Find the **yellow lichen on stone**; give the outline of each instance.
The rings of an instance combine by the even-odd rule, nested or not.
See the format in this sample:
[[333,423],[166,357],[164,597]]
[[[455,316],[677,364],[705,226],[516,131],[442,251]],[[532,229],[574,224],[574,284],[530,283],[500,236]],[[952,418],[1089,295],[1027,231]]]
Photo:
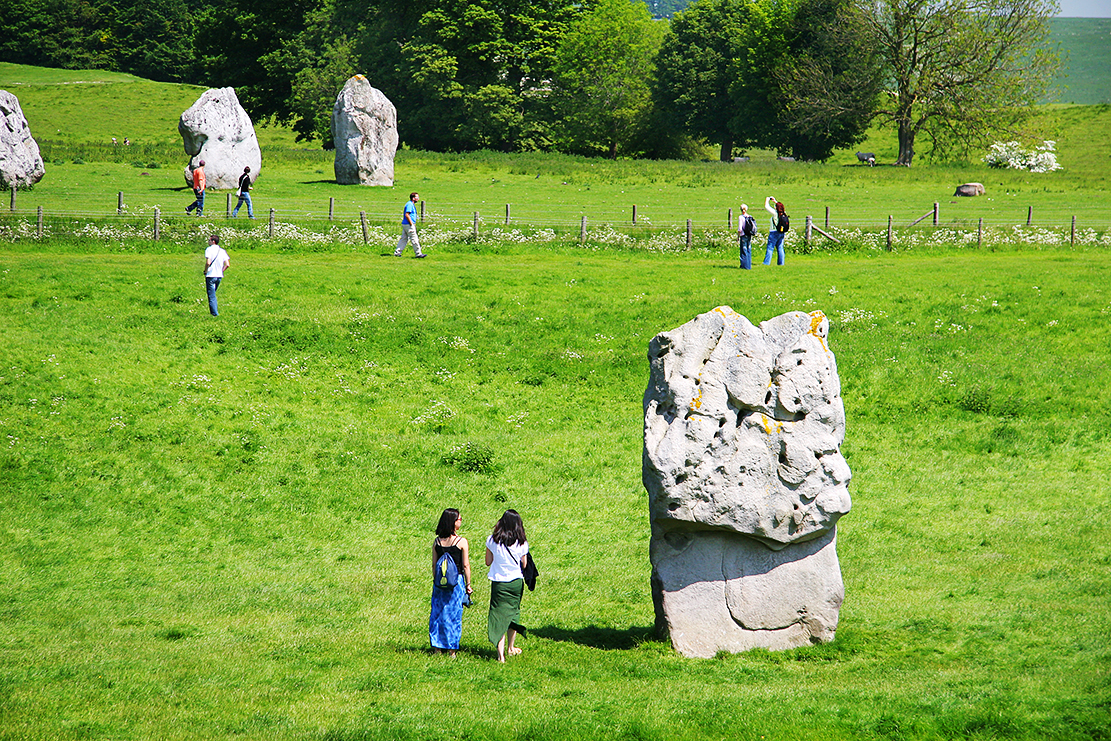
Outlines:
[[824,338],[817,332],[821,324],[826,318],[826,317],[822,311],[818,310],[810,313],[811,323],[809,334],[817,338],[821,343],[824,350],[828,351],[829,349]]

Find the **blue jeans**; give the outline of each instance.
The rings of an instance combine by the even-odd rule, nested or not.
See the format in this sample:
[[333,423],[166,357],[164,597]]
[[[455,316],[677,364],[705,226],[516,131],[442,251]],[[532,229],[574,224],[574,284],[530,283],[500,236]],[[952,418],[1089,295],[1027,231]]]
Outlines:
[[247,205],[249,218],[254,218],[253,213],[253,207],[249,192],[242,192],[238,200],[237,204],[232,213],[232,218],[237,217],[238,212],[244,203]]
[[740,266],[742,269],[751,270],[751,236],[742,234],[739,239]]
[[770,265],[773,250],[777,250],[777,265],[783,266],[785,261],[784,242],[785,233],[772,230],[768,235],[767,249],[765,258],[763,262],[764,265]]
[[206,276],[205,280],[210,313],[214,316],[218,316],[217,300],[216,293],[222,279],[218,277],[210,277]]
[[195,191],[196,197],[195,201],[186,208],[186,212],[188,213],[195,209],[196,209],[198,216],[202,216],[203,212],[205,195],[205,191],[201,190],[202,191]]

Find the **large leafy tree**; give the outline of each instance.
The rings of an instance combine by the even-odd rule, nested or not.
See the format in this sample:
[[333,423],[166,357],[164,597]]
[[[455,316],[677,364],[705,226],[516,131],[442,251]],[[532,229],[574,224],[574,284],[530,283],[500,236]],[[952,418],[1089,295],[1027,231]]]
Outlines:
[[838,148],[853,146],[863,140],[876,108],[884,78],[873,38],[868,34],[859,9],[851,0],[802,0],[792,18],[786,22],[785,51],[773,65],[766,83],[774,92],[769,102],[776,124],[766,137],[769,144],[800,159],[825,160]]
[[558,118],[556,126],[558,147],[565,151],[616,158],[619,153],[627,154],[643,151],[644,125],[651,106],[650,79],[655,56],[665,28],[653,20],[645,5],[624,0],[599,0],[597,5],[571,24],[557,50],[554,64],[553,101]]
[[960,150],[979,145],[1002,132],[1011,130],[1052,82],[1058,68],[1057,55],[1044,47],[1049,20],[1057,11],[1056,0],[874,0],[866,6],[865,17],[885,66],[890,84],[880,114],[897,127],[899,144],[898,164],[910,166],[915,153],[915,141],[920,134],[929,137],[933,152],[943,155],[954,148]]
[[656,61],[656,76],[653,82],[653,100],[664,114],[690,135],[720,144],[720,157],[722,161],[731,160],[737,134],[733,120],[739,112],[736,102],[730,94],[730,89],[741,76],[741,66],[735,44],[744,34],[751,3],[746,0],[697,0],[673,19],[661,45]]

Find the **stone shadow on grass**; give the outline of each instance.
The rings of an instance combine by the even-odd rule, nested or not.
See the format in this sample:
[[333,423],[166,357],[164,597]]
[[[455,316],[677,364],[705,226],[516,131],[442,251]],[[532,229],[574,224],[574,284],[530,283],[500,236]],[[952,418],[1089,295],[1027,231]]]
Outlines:
[[659,640],[653,626],[634,626],[624,629],[600,627],[592,625],[577,629],[568,629],[555,626],[546,626],[528,629],[530,634],[554,641],[570,642],[603,650],[631,650],[643,642]]

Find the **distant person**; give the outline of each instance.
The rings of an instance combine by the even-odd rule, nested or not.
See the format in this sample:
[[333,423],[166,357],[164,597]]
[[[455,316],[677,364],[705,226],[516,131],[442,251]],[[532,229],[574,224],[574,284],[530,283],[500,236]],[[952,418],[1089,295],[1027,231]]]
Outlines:
[[773,250],[777,251],[777,265],[783,266],[785,262],[784,241],[785,235],[789,228],[789,218],[785,212],[785,207],[783,203],[778,201],[770,195],[765,202],[765,208],[771,215],[770,227],[768,237],[766,254],[763,264],[770,266]]
[[125,137],[124,140],[124,145],[126,146],[130,146],[131,142],[130,142],[129,138]]
[[197,165],[193,170],[193,188],[195,196],[195,201],[186,208],[186,213],[190,213],[195,209],[198,217],[203,216],[204,201],[206,184],[204,169],[205,164],[205,160],[200,160]]
[[253,207],[250,195],[251,185],[250,170],[250,166],[245,166],[243,173],[239,179],[238,188],[238,201],[236,206],[232,213],[232,218],[237,218],[238,211],[245,202],[247,206],[249,218],[253,219]]
[[421,252],[416,230],[416,209],[415,205],[419,199],[419,193],[414,192],[410,194],[409,200],[405,205],[403,210],[402,231],[394,256],[401,257],[405,248],[411,241],[416,258],[423,258],[427,255]]
[[462,520],[458,509],[448,508],[443,511],[438,523],[432,549],[433,567],[445,553],[452,559],[457,569],[458,579],[452,590],[434,585],[432,591],[429,630],[431,646],[438,653],[448,652],[453,658],[460,645],[463,606],[470,605],[469,595],[473,593],[469,555],[469,545],[467,539],[459,536]]
[[751,270],[751,242],[753,238],[757,233],[757,226],[754,217],[748,214],[748,206],[745,204],[741,204],[741,214],[739,226],[739,238],[740,268],[747,270]]
[[223,248],[219,247],[219,236],[214,234],[209,237],[209,244],[205,251],[205,264],[204,271],[207,295],[211,316],[218,316],[218,310],[216,292],[222,280],[224,271],[230,266],[230,259],[228,254]]
[[117,139],[116,137],[112,137],[111,140],[113,146],[115,146],[118,144]]
[[505,512],[495,525],[493,532],[486,542],[485,564],[490,567],[488,577],[491,583],[490,607],[488,617],[488,639],[496,645],[498,661],[505,663],[506,657],[520,654],[521,650],[514,645],[516,636],[520,629],[520,606],[525,584],[523,571],[529,549],[522,520],[515,510],[510,509]]

